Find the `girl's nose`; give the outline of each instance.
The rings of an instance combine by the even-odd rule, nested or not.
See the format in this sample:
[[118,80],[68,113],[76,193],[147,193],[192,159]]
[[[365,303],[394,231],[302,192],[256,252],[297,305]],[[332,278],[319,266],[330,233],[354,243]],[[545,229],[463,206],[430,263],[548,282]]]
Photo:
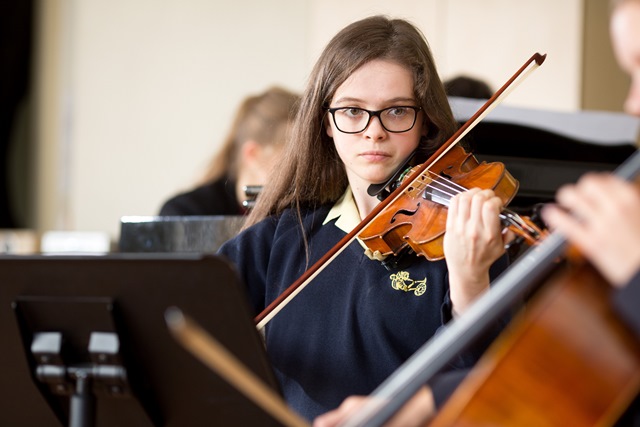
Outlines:
[[367,127],[364,131],[364,135],[369,139],[375,140],[379,140],[383,139],[387,136],[387,132],[382,125],[379,117],[372,117]]

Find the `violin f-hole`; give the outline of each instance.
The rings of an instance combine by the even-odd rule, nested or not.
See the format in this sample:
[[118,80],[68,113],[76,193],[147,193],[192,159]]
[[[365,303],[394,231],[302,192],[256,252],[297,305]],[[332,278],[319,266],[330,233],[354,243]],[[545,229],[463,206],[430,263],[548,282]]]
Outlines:
[[396,212],[392,217],[390,221],[390,223],[394,223],[396,221],[396,217],[399,215],[403,215],[412,216],[416,214],[420,206],[421,202],[418,202],[415,210],[401,209]]

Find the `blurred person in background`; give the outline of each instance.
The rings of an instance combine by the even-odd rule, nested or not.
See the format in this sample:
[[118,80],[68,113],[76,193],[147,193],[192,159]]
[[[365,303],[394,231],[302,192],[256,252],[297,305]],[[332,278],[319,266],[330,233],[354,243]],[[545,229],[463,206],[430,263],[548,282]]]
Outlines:
[[206,172],[198,184],[196,188],[174,196],[165,202],[160,210],[160,216],[228,215],[244,215],[247,210],[242,204],[247,198],[244,186],[261,186],[266,183],[271,169],[277,162],[292,120],[296,111],[299,95],[283,88],[274,86],[262,93],[247,97],[238,108],[235,118],[219,152],[212,158]]
[[487,83],[479,79],[464,75],[461,75],[445,81],[444,85],[447,96],[452,96],[476,99],[488,99],[495,93]]

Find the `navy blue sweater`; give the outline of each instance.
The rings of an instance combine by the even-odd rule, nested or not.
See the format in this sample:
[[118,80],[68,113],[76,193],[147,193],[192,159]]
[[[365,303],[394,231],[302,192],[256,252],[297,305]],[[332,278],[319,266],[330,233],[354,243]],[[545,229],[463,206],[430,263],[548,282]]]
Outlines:
[[[287,402],[296,412],[310,420],[325,412],[336,408],[349,395],[367,395],[404,362],[451,317],[451,305],[448,296],[448,281],[445,261],[430,262],[422,258],[405,270],[388,272],[380,263],[365,256],[361,245],[354,241],[298,295],[270,321],[265,329],[266,347]],[[223,245],[220,252],[236,264],[248,288],[249,296],[257,315],[303,274],[307,266],[304,243],[296,214],[286,210],[280,217],[263,220]],[[346,235],[332,221],[323,226],[322,222],[329,212],[330,206],[306,213],[303,220],[309,243],[310,266]],[[467,368],[475,362],[488,343],[479,346],[453,363],[452,368]],[[506,257],[502,257],[492,269],[492,276],[506,268]]]

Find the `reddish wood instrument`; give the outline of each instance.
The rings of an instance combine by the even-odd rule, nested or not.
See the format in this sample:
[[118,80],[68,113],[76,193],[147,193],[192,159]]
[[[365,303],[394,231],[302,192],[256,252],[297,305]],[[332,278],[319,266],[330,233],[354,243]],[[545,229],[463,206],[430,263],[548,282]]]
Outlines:
[[[444,259],[443,242],[446,224],[448,201],[457,194],[471,188],[492,189],[505,206],[513,199],[519,187],[519,183],[506,169],[502,162],[479,163],[476,158],[458,145],[454,147],[422,173],[410,173],[408,179],[413,182],[394,202],[390,204],[364,228],[358,237],[371,251],[376,259],[381,255],[397,255],[408,246],[417,254],[425,257],[430,260]],[[501,219],[504,225],[531,245],[545,236],[546,232],[542,230],[529,219],[503,208]]]
[[610,304],[611,287],[589,264],[579,265],[570,263],[545,282],[544,288],[493,345],[450,398],[430,426],[523,426],[612,426],[640,390],[640,342],[619,319]]

